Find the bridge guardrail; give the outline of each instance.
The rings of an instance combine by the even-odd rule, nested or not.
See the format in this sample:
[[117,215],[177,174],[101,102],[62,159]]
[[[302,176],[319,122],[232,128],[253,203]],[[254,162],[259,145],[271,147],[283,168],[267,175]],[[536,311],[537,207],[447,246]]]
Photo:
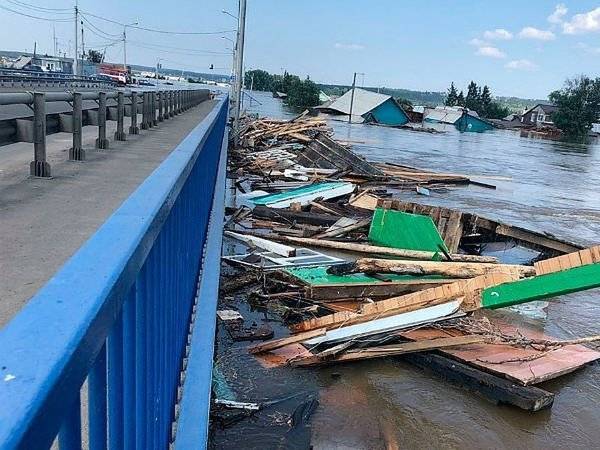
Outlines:
[[[223,97],[212,111],[54,276],[0,332],[0,448],[49,448],[57,436],[60,449],[81,448],[81,388],[87,379],[87,402],[82,403],[88,417],[88,440],[90,449],[165,448],[169,445],[183,360],[186,353],[191,321],[195,310],[194,336],[205,327],[213,327],[213,334],[200,352],[202,361],[211,365],[216,301],[215,288],[218,284],[227,143],[224,139],[228,99]],[[200,408],[208,410],[208,395],[204,395]],[[200,310],[211,311],[212,315],[199,315]],[[194,425],[207,428],[207,415],[204,423]]]

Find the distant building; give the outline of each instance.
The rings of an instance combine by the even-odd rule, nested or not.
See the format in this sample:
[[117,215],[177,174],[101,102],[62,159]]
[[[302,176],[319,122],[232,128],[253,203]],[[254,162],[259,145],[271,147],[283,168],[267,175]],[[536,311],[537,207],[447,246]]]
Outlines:
[[409,117],[395,99],[389,95],[381,94],[358,88],[354,88],[354,96],[352,99],[352,90],[350,90],[340,97],[331,103],[316,108],[327,113],[347,116],[352,114],[351,118],[352,122],[361,123],[367,122],[391,126],[400,126],[409,122]]
[[73,59],[64,57],[26,53],[7,51],[0,51],[0,58],[5,60],[5,67],[20,70],[28,70],[36,68],[45,72],[72,73],[73,71]]
[[538,126],[554,126],[554,123],[552,117],[554,113],[558,110],[558,106],[547,104],[538,104],[527,111],[523,114],[521,118],[521,122],[525,125]]

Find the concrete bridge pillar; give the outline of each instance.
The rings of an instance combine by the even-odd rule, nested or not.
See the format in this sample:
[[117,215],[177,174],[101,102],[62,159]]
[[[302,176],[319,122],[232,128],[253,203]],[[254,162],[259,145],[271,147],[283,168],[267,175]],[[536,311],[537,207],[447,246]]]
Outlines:
[[157,114],[157,110],[158,104],[157,106],[158,101],[157,96],[157,92],[152,92],[151,94],[152,98],[151,107],[152,105],[151,114],[151,119],[153,127],[158,125]]
[[158,95],[158,121],[161,122],[165,119],[163,119],[164,103],[164,91],[160,91],[157,95]]
[[37,177],[51,177],[51,170],[50,165],[47,161],[46,152],[46,116],[45,93],[33,93],[34,120],[33,127],[34,159],[30,164],[30,175]]
[[129,134],[134,135],[139,134],[139,129],[137,125],[137,104],[138,96],[137,92],[131,91],[131,124],[129,128]]
[[113,138],[117,141],[126,141],[126,135],[124,131],[124,121],[125,113],[124,96],[124,92],[118,92],[117,99],[117,129]]
[[106,102],[106,92],[100,92],[99,95],[98,106],[99,104],[98,113],[98,137],[96,140],[96,148],[101,149],[109,149],[109,142],[106,136],[106,117],[107,113]]
[[83,124],[82,101],[82,93],[73,93],[73,99],[72,104],[73,108],[72,115],[72,125],[73,131],[72,147],[69,151],[69,160],[77,161],[81,161],[85,160],[85,152],[82,147],[82,128]]

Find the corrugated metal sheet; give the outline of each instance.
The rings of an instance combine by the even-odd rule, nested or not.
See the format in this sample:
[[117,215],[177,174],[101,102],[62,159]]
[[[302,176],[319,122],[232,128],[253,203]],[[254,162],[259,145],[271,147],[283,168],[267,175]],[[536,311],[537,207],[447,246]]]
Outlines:
[[[464,108],[460,107],[443,107],[439,106],[434,109],[431,109],[427,111],[424,117],[424,121],[435,122],[453,124],[462,116]],[[478,114],[474,111],[468,110],[469,115],[474,117],[478,117]]]
[[[363,116],[392,97],[388,95],[380,94],[359,88],[355,88],[354,98],[353,102],[352,111],[353,116]],[[352,94],[352,90],[350,90],[340,97],[324,109],[330,109],[345,114],[350,114],[350,107]]]

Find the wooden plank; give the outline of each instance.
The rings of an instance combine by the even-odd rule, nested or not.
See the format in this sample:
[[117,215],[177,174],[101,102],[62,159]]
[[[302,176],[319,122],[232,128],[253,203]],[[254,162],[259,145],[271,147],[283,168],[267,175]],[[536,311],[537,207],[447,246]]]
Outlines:
[[558,251],[564,253],[568,253],[580,250],[569,243],[562,242],[542,235],[542,234],[503,224],[499,224],[495,230],[496,234],[513,238],[526,242]]
[[337,299],[360,298],[376,298],[383,297],[387,298],[430,288],[440,284],[446,284],[455,282],[455,279],[416,279],[403,281],[363,283],[339,284],[315,285],[306,287],[305,291],[308,298],[325,302],[336,301]]
[[290,257],[296,256],[296,248],[255,236],[238,233],[226,230],[223,234],[226,236],[250,246],[255,247],[272,252],[281,256]]
[[[600,352],[588,348],[582,345],[567,345],[546,354],[542,351],[531,348],[514,347],[501,344],[481,343],[458,349],[447,349],[441,350],[442,354],[449,356],[481,369],[509,379],[525,385],[537,384],[560,376],[573,371],[590,362],[600,359]],[[409,339],[419,340],[462,335],[465,333],[455,330],[441,330],[430,328],[421,329],[397,333]],[[505,334],[512,335],[519,333],[527,338],[542,340],[554,340],[553,338],[535,330],[521,327],[517,328],[500,322],[494,322]],[[516,359],[532,359],[528,361],[516,362],[509,362]]]
[[253,354],[261,353],[277,349],[283,347],[287,345],[305,341],[309,339],[314,338],[325,335],[327,329],[321,328],[323,329],[319,329],[293,335],[283,338],[272,340],[256,345],[249,347],[249,352]]
[[305,367],[326,364],[346,362],[369,359],[373,359],[401,355],[410,353],[427,351],[484,342],[483,336],[458,336],[456,337],[441,338],[399,343],[381,346],[362,348],[347,351],[341,354],[335,354],[335,352],[325,352],[292,361],[291,365]]
[[495,375],[487,373],[465,364],[441,355],[430,353],[414,353],[403,356],[403,360],[426,371],[435,374],[443,379],[480,395],[497,404],[508,404],[527,411],[538,411],[551,406],[554,400],[554,394],[532,386],[521,386],[513,382]]

